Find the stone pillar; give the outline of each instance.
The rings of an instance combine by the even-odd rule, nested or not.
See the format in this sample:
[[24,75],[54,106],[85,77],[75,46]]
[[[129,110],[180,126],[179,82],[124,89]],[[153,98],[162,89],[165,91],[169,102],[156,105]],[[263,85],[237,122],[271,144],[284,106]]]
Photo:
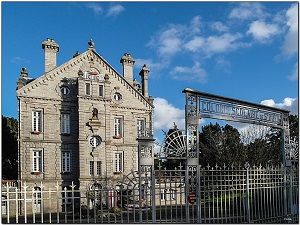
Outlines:
[[120,59],[120,63],[122,63],[123,67],[123,75],[126,80],[131,84],[133,84],[133,66],[135,62],[135,61],[131,56],[130,54],[126,53],[125,53],[123,57]]
[[44,49],[45,53],[45,73],[46,73],[56,68],[56,53],[59,52],[59,45],[56,43],[55,43],[54,39],[47,38],[47,40],[42,43],[42,49]]
[[[155,185],[154,162],[154,143],[155,139],[153,139],[153,135],[154,134],[150,133],[146,136],[142,135],[137,138],[138,144],[138,160],[139,182],[139,188],[143,187],[146,194],[147,195],[143,197],[146,198],[148,202],[151,202],[152,214],[152,223],[155,223],[156,219],[155,196]],[[139,214],[139,222],[141,223],[143,222],[142,217],[142,211],[140,211]],[[139,195],[139,199],[142,199],[142,193],[140,190]],[[141,132],[144,133],[146,132]]]
[[142,94],[145,95],[143,96],[147,98],[149,97],[148,92],[148,75],[150,71],[149,68],[145,67],[147,66],[145,64],[139,74],[141,76],[142,86]]

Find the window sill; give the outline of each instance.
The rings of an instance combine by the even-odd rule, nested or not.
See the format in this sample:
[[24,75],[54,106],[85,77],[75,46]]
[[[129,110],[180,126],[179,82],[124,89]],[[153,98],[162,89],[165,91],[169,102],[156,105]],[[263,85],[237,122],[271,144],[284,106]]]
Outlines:
[[43,133],[39,131],[34,131],[30,133],[32,134],[36,134],[37,135]]
[[35,175],[39,175],[43,173],[41,172],[31,172],[31,174]]
[[123,137],[121,136],[113,136],[114,139],[121,139]]
[[114,172],[115,175],[119,175],[123,173],[119,171],[120,172]]

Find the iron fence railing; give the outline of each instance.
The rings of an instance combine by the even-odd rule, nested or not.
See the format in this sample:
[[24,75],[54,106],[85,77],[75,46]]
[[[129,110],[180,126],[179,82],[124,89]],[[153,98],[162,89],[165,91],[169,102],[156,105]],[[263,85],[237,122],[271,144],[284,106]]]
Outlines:
[[56,183],[51,187],[44,187],[42,182],[32,187],[23,183],[16,185],[11,182],[2,185],[2,223],[186,223],[187,220],[191,223],[299,223],[299,177],[298,168],[275,167],[271,166],[265,168],[247,165],[239,168],[222,166],[206,167],[199,166],[198,183],[198,188],[194,196],[186,196],[185,184],[187,173],[182,169],[167,170],[163,169],[153,171],[154,184],[148,184],[149,188],[138,185],[131,187],[119,187],[96,186],[92,189],[80,188],[73,183],[68,187],[63,188]]

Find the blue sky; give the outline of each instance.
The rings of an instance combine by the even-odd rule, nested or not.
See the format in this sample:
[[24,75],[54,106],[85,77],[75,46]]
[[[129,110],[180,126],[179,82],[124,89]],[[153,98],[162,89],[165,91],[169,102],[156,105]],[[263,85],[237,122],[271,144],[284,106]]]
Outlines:
[[[87,50],[89,39],[94,40],[96,51],[101,55],[121,74],[122,68],[119,61],[124,53],[130,53],[136,61],[134,68],[135,77],[140,80],[138,73],[145,63],[151,71],[149,77],[149,94],[153,96],[155,108],[155,134],[158,138],[162,129],[167,130],[176,122],[180,128],[184,128],[184,110],[185,98],[182,90],[188,87],[200,91],[291,110],[291,114],[298,114],[298,2],[263,2],[1,2],[1,29],[2,115],[17,118],[16,82],[22,67],[26,67],[30,77],[36,78],[44,74],[44,53],[40,44],[48,38],[53,38],[60,46],[60,51],[57,56],[57,65],[61,65],[72,58],[73,54],[77,51],[81,53]],[[203,120],[201,125],[208,121]]]

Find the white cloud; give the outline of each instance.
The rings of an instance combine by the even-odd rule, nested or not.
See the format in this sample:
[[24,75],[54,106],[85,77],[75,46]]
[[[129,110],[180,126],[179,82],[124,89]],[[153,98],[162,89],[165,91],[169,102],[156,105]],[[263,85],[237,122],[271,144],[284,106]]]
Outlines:
[[298,80],[298,72],[299,74],[298,67],[298,63],[297,61],[294,65],[294,66],[293,70],[291,74],[288,78],[293,81],[294,80]]
[[154,60],[150,59],[144,59],[139,58],[135,59],[135,62],[134,67],[140,69],[145,65],[150,69],[150,71],[154,70],[158,70],[163,68],[165,65],[162,63],[157,63],[152,61]]
[[199,36],[195,36],[195,37],[184,45],[185,48],[190,51],[195,52],[199,50],[204,47],[205,42],[205,38]]
[[205,83],[207,80],[207,75],[205,70],[201,68],[200,63],[196,61],[193,67],[185,67],[177,66],[169,73],[172,75],[173,79],[180,80],[182,80],[194,82]]
[[238,7],[236,7],[230,12],[229,17],[229,18],[234,19],[243,20],[247,20],[255,18],[262,18],[266,16],[266,13],[264,12],[261,4],[256,2],[241,2]]
[[186,39],[190,38],[199,33],[200,33],[201,21],[201,20],[200,16],[196,16],[191,19],[189,25],[183,24],[184,25],[178,24],[170,24],[160,30],[156,35],[152,37],[148,45],[156,49],[160,56],[164,58],[168,58],[175,55],[176,54],[181,51],[182,51],[182,46],[187,42]]
[[[245,44],[237,42],[242,38],[242,34],[238,33],[232,34],[228,32],[218,35],[213,35],[206,37],[202,35],[199,35],[201,26],[202,25],[200,17],[196,16],[197,17],[193,17],[189,24],[170,24],[160,30],[156,35],[152,37],[148,45],[153,48],[157,51],[159,55],[165,59],[169,59],[179,53],[184,51],[196,53],[203,52],[205,57],[210,56],[213,54],[226,52],[226,51],[246,46]],[[222,33],[224,31],[229,30],[225,25],[220,22],[215,22],[211,23],[207,23],[210,25],[213,24],[212,28]]]
[[207,38],[200,36],[195,36],[189,41],[185,44],[183,46],[186,50],[190,51],[195,52],[203,51],[204,52],[208,55],[225,52],[242,46],[243,45],[237,41],[243,37],[240,33],[233,34],[227,33],[225,33],[221,35],[214,35],[206,37]]
[[218,53],[223,52],[237,48],[239,45],[235,42],[243,36],[239,33],[235,34],[224,33],[226,34],[224,34],[220,36],[209,36],[206,40],[205,47],[206,48],[202,49],[208,53]]
[[249,29],[247,32],[247,34],[251,34],[255,40],[263,42],[270,38],[270,37],[279,33],[279,30],[277,25],[275,24],[268,24],[262,21],[253,21],[250,25]]
[[210,25],[211,29],[214,30],[218,31],[219,32],[228,32],[229,28],[221,22],[217,21],[218,22],[212,22]]
[[12,58],[10,62],[13,63],[21,64],[25,63],[29,63],[31,61],[28,59],[24,58],[17,56],[18,57],[14,57],[13,60]]
[[121,12],[125,10],[125,9],[122,5],[118,4],[116,5],[111,5],[110,8],[109,7],[107,14],[105,15],[109,17],[112,16],[116,16],[121,13]]
[[158,98],[154,98],[154,107],[155,105],[154,114],[154,131],[160,131],[162,130],[167,131],[173,127],[174,123],[174,121],[179,129],[184,129],[185,127],[185,111],[174,106],[165,99],[164,98],[156,97]]
[[232,73],[231,68],[231,62],[223,58],[224,57],[220,57],[216,59],[216,68],[221,70],[228,74],[231,74]]
[[289,110],[291,115],[297,114],[298,116],[298,98],[293,98],[287,97],[280,103],[274,103],[276,102],[272,99],[269,99],[261,101],[261,104],[272,107],[284,109]]
[[163,31],[159,34],[159,36],[155,41],[158,46],[158,51],[161,56],[165,56],[166,55],[168,56],[173,55],[179,52],[181,48],[182,41],[181,39],[182,27],[180,26],[172,26],[167,29]]
[[293,5],[287,10],[286,15],[287,20],[286,24],[288,27],[288,31],[285,37],[284,43],[282,47],[282,50],[284,54],[290,56],[298,53],[298,9],[298,5],[297,3]]
[[102,7],[98,4],[96,3],[87,3],[86,6],[87,8],[92,9],[92,10],[96,16],[97,15],[98,15],[102,13],[103,11]]
[[191,20],[190,25],[190,33],[193,32],[191,33],[196,34],[200,32],[201,20],[200,16],[196,16]]

